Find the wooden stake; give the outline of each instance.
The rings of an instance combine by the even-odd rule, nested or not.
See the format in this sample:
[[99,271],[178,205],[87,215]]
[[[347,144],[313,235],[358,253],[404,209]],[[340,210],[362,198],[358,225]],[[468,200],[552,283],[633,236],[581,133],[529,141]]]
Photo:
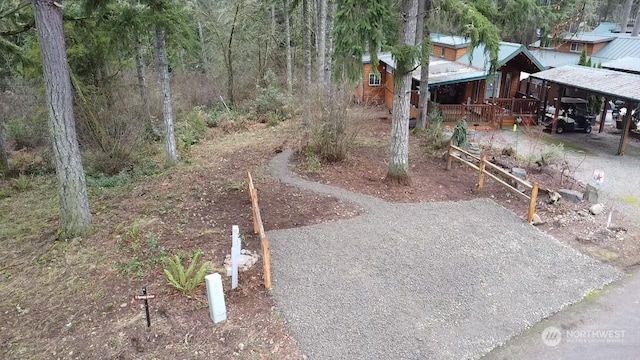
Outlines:
[[271,273],[270,248],[269,240],[265,235],[261,241],[263,256],[263,279],[265,287],[268,291],[272,288]]
[[482,189],[484,185],[484,176],[486,164],[486,155],[484,155],[481,160],[479,170],[478,189]]
[[533,185],[529,207],[527,219],[528,223],[532,223],[535,212],[539,185],[536,181]]
[[452,160],[451,149],[452,151],[452,141],[450,140],[448,144],[447,161],[446,169],[447,171],[451,170]]

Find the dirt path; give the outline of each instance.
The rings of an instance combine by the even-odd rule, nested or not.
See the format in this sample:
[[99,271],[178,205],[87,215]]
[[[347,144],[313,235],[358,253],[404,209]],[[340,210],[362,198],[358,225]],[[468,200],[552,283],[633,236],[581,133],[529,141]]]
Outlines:
[[541,232],[494,202],[486,199],[443,203],[394,204],[334,187],[302,180],[290,174],[288,167],[289,151],[285,151],[272,161],[271,170],[274,177],[289,184],[356,203],[366,209],[366,214],[347,220],[270,232],[275,285],[274,296],[303,352],[315,359],[426,358],[478,358],[535,323],[620,277],[620,272],[578,252]]

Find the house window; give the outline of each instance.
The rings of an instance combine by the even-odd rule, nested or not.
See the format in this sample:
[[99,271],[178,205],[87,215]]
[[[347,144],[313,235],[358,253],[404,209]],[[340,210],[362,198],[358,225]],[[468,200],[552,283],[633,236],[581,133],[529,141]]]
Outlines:
[[380,75],[376,75],[375,73],[369,73],[369,86],[373,87],[378,86],[380,86],[381,82],[381,80]]
[[583,48],[584,48],[584,44],[583,43],[579,43],[573,42],[570,45],[570,51],[573,52],[582,52]]
[[441,47],[441,50],[440,57],[444,58],[445,56],[445,48],[443,47]]

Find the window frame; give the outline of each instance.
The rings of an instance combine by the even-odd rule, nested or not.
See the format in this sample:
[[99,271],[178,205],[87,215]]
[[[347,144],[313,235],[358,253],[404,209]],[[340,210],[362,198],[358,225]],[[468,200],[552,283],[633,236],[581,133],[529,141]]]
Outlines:
[[443,47],[441,47],[441,51],[440,56],[441,58],[445,58],[446,54],[446,49],[443,45]]
[[[584,44],[579,42],[571,42],[570,45],[570,52],[579,53],[581,53],[582,52],[584,48]],[[575,50],[574,48],[575,45]]]
[[[381,86],[381,75],[377,75],[373,72],[370,72],[369,75],[369,87],[377,87]],[[372,77],[377,80],[377,83],[374,81],[372,84]]]

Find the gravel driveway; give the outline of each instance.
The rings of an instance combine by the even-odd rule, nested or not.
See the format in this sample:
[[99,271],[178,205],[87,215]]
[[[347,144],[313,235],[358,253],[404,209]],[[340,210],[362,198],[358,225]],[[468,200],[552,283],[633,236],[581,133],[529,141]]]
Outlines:
[[342,189],[306,181],[290,175],[288,168],[289,150],[272,160],[271,173],[281,181],[358,204],[366,213],[351,219],[299,228],[269,232],[275,284],[274,296],[303,352],[313,359],[443,359],[478,358],[547,316],[578,300],[591,291],[615,280],[621,275],[618,271],[579,253],[525,223],[514,214],[487,199],[453,203],[391,204],[378,199],[355,194]]

